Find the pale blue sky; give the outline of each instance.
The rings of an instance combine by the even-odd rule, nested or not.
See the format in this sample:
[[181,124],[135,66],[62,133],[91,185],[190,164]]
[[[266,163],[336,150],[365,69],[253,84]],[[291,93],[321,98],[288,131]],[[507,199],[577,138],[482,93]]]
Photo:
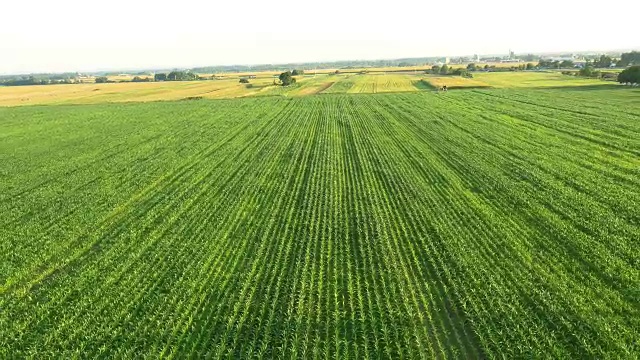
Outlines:
[[439,2],[415,1],[345,1],[331,0],[312,2],[283,0],[267,1],[213,1],[83,0],[8,0],[0,6],[0,73],[87,71],[102,69],[185,67],[225,64],[251,64],[359,59],[377,59],[447,55],[505,53],[511,48],[517,53],[549,51],[614,49],[639,47],[637,23],[619,20],[626,14],[640,13],[640,0],[619,0],[611,7],[596,8],[587,2],[539,1],[504,1],[500,0]]

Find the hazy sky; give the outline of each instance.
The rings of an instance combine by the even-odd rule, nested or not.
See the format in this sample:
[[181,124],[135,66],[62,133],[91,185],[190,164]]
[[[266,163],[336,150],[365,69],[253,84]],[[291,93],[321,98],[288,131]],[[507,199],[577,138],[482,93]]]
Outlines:
[[[636,15],[640,12],[640,0],[621,0],[610,3],[616,7],[591,7],[588,2],[555,0],[517,1],[492,0],[420,1],[367,1],[331,0],[307,2],[286,0],[237,1],[83,0],[4,0],[0,6],[0,73],[87,71],[104,69],[182,67],[227,64],[249,64],[364,59],[377,59],[445,55],[505,53],[511,48],[517,53],[549,51],[631,48],[640,47]],[[623,21],[625,14],[630,14],[629,21]]]

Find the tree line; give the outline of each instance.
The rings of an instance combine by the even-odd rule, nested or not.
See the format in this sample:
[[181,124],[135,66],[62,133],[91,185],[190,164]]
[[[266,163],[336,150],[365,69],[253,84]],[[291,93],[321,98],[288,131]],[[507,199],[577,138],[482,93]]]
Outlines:
[[[617,59],[605,54],[600,55],[600,57],[595,59],[586,59],[585,64],[581,67],[604,68],[609,68],[613,66],[620,68],[624,68],[633,65],[640,65],[640,52],[636,51],[634,51],[627,53],[622,53],[619,59]],[[550,60],[540,59],[538,65],[539,68],[562,69],[573,68],[577,66],[577,65],[574,61],[566,59],[561,61],[559,60]]]
[[14,86],[37,85],[44,85],[67,84],[81,83],[83,80],[78,79],[76,74],[65,73],[63,74],[44,74],[40,75],[16,76],[6,76],[0,77],[0,85],[5,86]]
[[189,71],[179,71],[175,70],[168,73],[156,73],[154,76],[154,81],[185,81],[200,80],[205,78],[199,77],[196,73]]
[[497,72],[505,72],[516,71],[531,70],[535,68],[534,64],[530,63],[507,67],[498,67],[494,65],[485,64],[484,66],[473,63],[469,63],[466,68],[455,68],[451,67],[446,64],[442,65],[433,65],[429,71],[428,69],[425,73],[441,75],[447,75],[467,77],[471,78],[473,77],[472,72],[478,71]]

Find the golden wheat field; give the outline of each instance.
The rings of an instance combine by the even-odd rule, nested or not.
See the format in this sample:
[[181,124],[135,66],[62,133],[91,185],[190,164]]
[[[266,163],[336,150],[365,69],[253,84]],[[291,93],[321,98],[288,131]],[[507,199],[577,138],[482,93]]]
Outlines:
[[[239,78],[250,74],[216,74],[217,80],[190,81],[94,83],[0,87],[0,106],[11,106],[53,104],[87,104],[111,102],[141,102],[206,98],[214,99],[259,96],[273,96],[296,97],[318,94],[345,93],[381,93],[426,91],[446,85],[449,89],[480,88],[550,88],[592,86],[616,86],[611,82],[594,79],[587,79],[564,75],[558,72],[474,72],[471,78],[425,74],[424,72],[408,73],[391,72],[385,73],[307,73],[303,76],[296,76],[296,84],[285,87],[279,86],[274,83],[276,72],[263,72],[254,74],[249,84],[240,83]],[[112,81],[124,80],[125,74],[118,77],[109,77]],[[201,76],[210,78],[213,74],[201,74]]]

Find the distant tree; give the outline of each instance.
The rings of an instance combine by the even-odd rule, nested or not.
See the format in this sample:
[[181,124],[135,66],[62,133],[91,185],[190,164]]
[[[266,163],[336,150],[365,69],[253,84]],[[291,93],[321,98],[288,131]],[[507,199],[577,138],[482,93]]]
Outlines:
[[477,69],[476,65],[473,63],[471,63],[467,65],[467,70],[470,71],[476,71]]
[[284,87],[295,83],[296,81],[295,77],[294,79],[291,72],[289,71],[285,72],[284,72],[279,75],[279,79]]
[[433,74],[437,74],[440,73],[440,69],[441,69],[439,65],[434,65],[433,67],[432,65],[431,71]]
[[595,66],[601,68],[606,68],[610,67],[613,61],[612,58],[606,55],[601,55],[599,59],[596,61]]
[[600,72],[595,70],[591,65],[588,65],[578,71],[578,75],[580,76],[587,77],[600,77]]
[[585,67],[579,70],[578,73],[581,76],[590,77],[592,74],[594,70],[593,69],[591,66],[585,66]]
[[534,64],[530,63],[527,63],[525,68],[526,70],[530,70],[534,69]]
[[95,79],[95,83],[106,83],[108,82],[108,78],[106,76],[102,76],[100,77],[96,77]]
[[557,68],[557,67],[559,64],[559,62],[557,61],[548,60],[540,59],[538,65],[538,67],[543,68]]
[[574,65],[573,61],[569,60],[565,60],[561,62],[560,61],[559,67],[562,68],[573,68],[574,66]]
[[630,65],[640,65],[640,52],[636,51],[631,51],[633,52],[625,53],[621,54],[620,60],[615,64],[619,67],[626,67]]
[[165,73],[156,73],[154,76],[154,81],[166,81],[167,79],[167,74]]
[[619,83],[630,84],[640,84],[640,65],[635,65],[637,66],[632,66],[624,70],[618,74],[618,76],[617,80]]
[[238,81],[241,83],[248,84],[249,82],[249,80],[245,78],[242,78]]
[[467,70],[462,68],[458,68],[454,70],[451,74],[468,78],[472,78],[474,76]]
[[448,65],[444,64],[440,69],[440,74],[441,74],[445,75],[449,73],[449,69]]
[[172,81],[187,81],[194,80],[198,79],[196,74],[189,71],[178,71],[174,70],[167,75],[167,80]]
[[304,70],[302,70],[294,69],[291,74],[293,75],[291,76],[297,76],[302,75],[304,74]]
[[175,81],[182,80],[183,74],[185,74],[181,71],[171,71],[167,76],[167,80],[171,81]]
[[132,82],[149,82],[150,80],[150,78],[148,77],[142,78],[139,76],[135,76],[132,80]]
[[484,69],[484,70],[488,70],[489,69],[489,65],[487,64],[485,64]]

